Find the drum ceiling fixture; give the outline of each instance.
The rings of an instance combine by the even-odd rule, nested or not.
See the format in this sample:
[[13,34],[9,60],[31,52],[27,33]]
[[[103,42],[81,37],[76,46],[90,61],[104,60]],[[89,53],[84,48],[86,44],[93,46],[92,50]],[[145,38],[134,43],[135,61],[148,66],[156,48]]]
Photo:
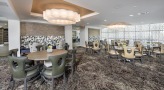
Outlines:
[[80,14],[77,13],[77,12],[65,9],[48,9],[44,11],[43,12],[43,18],[49,22],[50,23],[55,24],[66,25],[71,24],[75,24],[75,23],[80,21]]

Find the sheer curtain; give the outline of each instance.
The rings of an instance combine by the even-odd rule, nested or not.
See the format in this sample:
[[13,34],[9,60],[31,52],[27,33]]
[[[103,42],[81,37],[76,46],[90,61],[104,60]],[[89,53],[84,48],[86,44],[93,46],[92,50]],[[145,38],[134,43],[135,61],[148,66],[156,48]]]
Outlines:
[[128,43],[131,45],[133,45],[134,41],[141,41],[145,46],[146,44],[146,42],[160,42],[164,43],[164,23],[161,23],[157,24],[153,24],[137,25],[133,25],[127,26],[124,28],[106,28],[102,29],[101,34],[102,32],[101,36],[102,40],[107,39],[110,44],[111,42],[111,40],[118,40],[116,39],[123,40],[127,40],[131,41]]

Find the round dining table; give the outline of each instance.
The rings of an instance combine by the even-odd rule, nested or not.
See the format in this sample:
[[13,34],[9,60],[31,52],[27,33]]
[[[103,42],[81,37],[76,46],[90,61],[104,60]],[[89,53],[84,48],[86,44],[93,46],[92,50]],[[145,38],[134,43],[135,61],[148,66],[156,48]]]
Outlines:
[[53,49],[53,51],[51,52],[47,52],[46,50],[34,52],[29,53],[27,56],[29,60],[41,61],[42,60],[48,60],[48,57],[51,56],[62,55],[60,54],[68,53],[68,51],[63,49]]

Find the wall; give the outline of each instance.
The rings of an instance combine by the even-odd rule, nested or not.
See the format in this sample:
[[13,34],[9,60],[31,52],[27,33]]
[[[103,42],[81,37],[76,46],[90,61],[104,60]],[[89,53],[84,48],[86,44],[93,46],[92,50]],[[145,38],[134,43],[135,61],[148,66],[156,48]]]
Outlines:
[[25,22],[21,22],[21,36],[52,36],[50,35],[57,36],[64,36],[64,26],[59,26],[46,24],[34,23]]
[[100,29],[98,29],[88,28],[88,40],[91,41],[99,40],[100,38]]

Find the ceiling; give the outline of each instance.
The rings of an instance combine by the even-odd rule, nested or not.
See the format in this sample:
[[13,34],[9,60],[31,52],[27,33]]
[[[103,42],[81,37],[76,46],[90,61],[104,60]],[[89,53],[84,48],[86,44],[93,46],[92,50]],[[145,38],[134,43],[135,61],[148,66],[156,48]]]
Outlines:
[[15,10],[12,4],[11,5],[11,1],[7,0],[0,0],[0,20],[4,20],[2,21],[9,19],[19,19],[17,16],[17,15],[14,10]]
[[81,17],[89,14],[90,14],[95,12],[88,9],[86,9],[82,7],[80,7],[71,3],[67,2],[63,0],[33,0],[32,6],[31,13],[43,14],[43,10],[44,11],[47,9],[53,9],[51,8],[62,9],[60,8],[65,9],[66,9],[74,11],[79,13]]
[[[77,25],[83,25],[81,26],[88,25],[92,26],[95,25],[108,25],[114,23],[124,22],[130,24],[144,24],[159,23],[163,23],[164,21],[164,5],[163,7],[164,0],[64,0],[68,2],[79,6],[96,12],[100,14],[98,14],[81,20],[81,22],[78,22]],[[9,19],[16,18],[15,16],[17,15],[18,16],[20,20],[25,21],[41,22],[46,23],[46,21],[41,18],[43,17],[37,17],[30,15],[31,11],[32,5],[33,0],[0,0],[0,2],[3,1],[7,1],[7,5],[9,6],[5,6],[0,4],[0,17],[5,17]],[[13,3],[8,3],[11,1]],[[13,5],[14,7],[10,6]],[[15,13],[13,12],[14,10],[15,12]]]

